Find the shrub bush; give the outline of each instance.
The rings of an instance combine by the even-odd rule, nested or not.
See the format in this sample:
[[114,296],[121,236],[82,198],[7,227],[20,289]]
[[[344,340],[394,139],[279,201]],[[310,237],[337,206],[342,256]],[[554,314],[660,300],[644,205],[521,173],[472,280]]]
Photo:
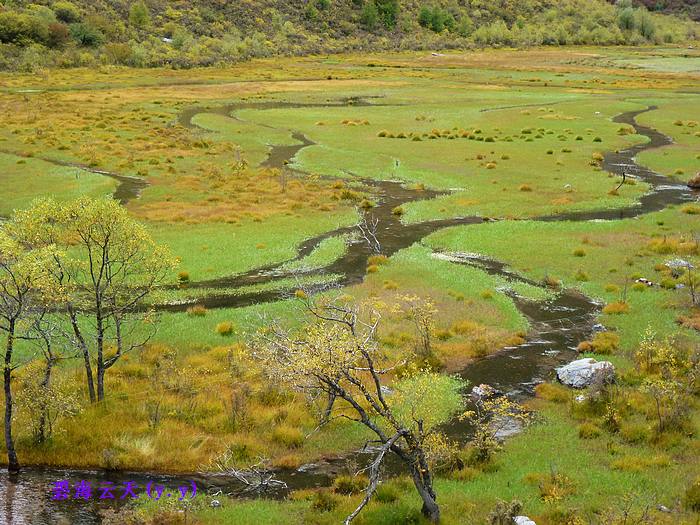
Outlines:
[[73,3],[66,1],[60,1],[53,4],[52,9],[57,19],[67,24],[78,22],[80,19],[80,11]]

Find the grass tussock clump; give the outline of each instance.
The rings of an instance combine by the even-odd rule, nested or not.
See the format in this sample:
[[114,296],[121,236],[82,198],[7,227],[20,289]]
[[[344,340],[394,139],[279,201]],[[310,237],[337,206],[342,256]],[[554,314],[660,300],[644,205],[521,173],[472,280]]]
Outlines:
[[232,322],[222,322],[217,324],[215,329],[216,333],[222,336],[229,336],[233,334],[234,328]]
[[546,275],[543,279],[543,284],[547,287],[553,289],[559,289],[561,286],[561,280],[560,280],[555,277],[550,275]]
[[311,508],[316,511],[321,513],[333,511],[339,504],[339,499],[327,490],[320,490],[315,492],[311,499]]
[[368,479],[366,476],[358,475],[341,475],[336,477],[333,483],[333,491],[338,494],[345,495],[361,494],[366,488],[368,483]]
[[547,473],[534,473],[528,474],[524,477],[524,481],[529,484],[534,485],[538,487],[541,500],[546,503],[555,503],[575,493],[576,492],[573,480],[564,474],[554,471]]
[[620,300],[621,301],[617,301],[607,304],[603,309],[603,313],[610,315],[616,315],[628,313],[630,311],[630,307],[628,303]]
[[656,469],[668,467],[670,460],[668,456],[662,454],[660,455],[649,456],[633,455],[626,455],[612,461],[611,465],[611,469],[629,472],[641,472],[650,469]]
[[590,280],[590,277],[588,273],[580,269],[574,274],[574,279],[581,282],[586,282]]
[[378,265],[376,266],[384,265],[388,264],[389,260],[388,256],[383,255],[379,254],[381,255],[374,255],[369,257],[368,260],[368,265]]
[[602,429],[596,425],[589,422],[585,422],[578,426],[578,432],[579,438],[584,439],[594,439],[599,437],[602,433]]
[[593,339],[592,344],[595,353],[602,354],[610,354],[619,349],[620,341],[619,335],[613,332],[606,331],[597,333]]
[[189,307],[186,311],[187,315],[191,317],[205,317],[208,311],[203,305],[193,305],[195,306]]
[[300,448],[304,443],[305,438],[303,432],[298,428],[290,426],[285,424],[281,424],[274,429],[272,433],[272,440],[277,443],[288,448],[295,449]]
[[556,403],[565,403],[569,401],[571,396],[569,389],[557,383],[541,383],[535,387],[535,394],[537,398]]

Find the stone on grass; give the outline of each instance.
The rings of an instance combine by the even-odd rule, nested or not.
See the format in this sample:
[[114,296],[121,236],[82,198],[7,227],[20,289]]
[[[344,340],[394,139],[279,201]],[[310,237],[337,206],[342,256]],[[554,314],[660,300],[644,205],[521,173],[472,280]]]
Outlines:
[[600,375],[604,375],[607,382],[611,381],[615,373],[615,369],[613,364],[607,361],[597,361],[593,358],[584,358],[572,362],[566,365],[556,369],[557,379],[565,385],[574,388],[585,388],[593,384]]
[[526,516],[517,516],[513,518],[513,520],[516,525],[536,525],[536,523]]
[[688,269],[686,268],[694,269],[694,266],[689,262],[683,259],[678,258],[669,261],[665,263],[665,266],[671,269]]

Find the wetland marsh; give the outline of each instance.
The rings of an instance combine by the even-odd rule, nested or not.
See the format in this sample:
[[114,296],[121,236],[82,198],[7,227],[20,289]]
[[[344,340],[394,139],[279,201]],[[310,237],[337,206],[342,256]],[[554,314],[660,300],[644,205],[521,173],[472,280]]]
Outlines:
[[[273,383],[250,342],[275,320],[298,328],[308,321],[307,297],[342,294],[343,299],[380,305],[386,319],[376,335],[384,356],[399,360],[419,347],[423,332],[399,305],[430,301],[430,357],[419,365],[462,377],[472,387],[486,382],[538,414],[536,421],[508,440],[494,461],[464,463],[439,471],[436,481],[445,523],[482,523],[498,500],[518,499],[538,523],[601,523],[629,501],[635,512],[651,501],[654,523],[692,523],[698,514],[684,503],[697,475],[698,385],[691,382],[684,399],[689,409],[676,429],[656,430],[653,400],[637,388],[653,370],[640,365],[639,350],[653,344],[678,347],[688,375],[700,342],[700,312],[693,293],[698,259],[699,193],[685,185],[700,169],[700,54],[693,50],[650,48],[566,48],[257,60],[218,71],[53,70],[44,77],[2,76],[0,150],[2,217],[46,195],[59,201],[111,195],[179,262],[149,298],[160,325],[145,346],[122,357],[105,378],[110,396],[95,406],[81,400],[78,409],[59,418],[49,441],[36,445],[30,431],[31,411],[17,410],[17,450],[28,469],[16,478],[0,477],[6,515],[39,523],[98,523],[100,507],[49,501],[50,484],[60,475],[98,480],[112,477],[198,479],[212,491],[237,492],[241,483],[217,473],[222,465],[243,470],[264,457],[271,470],[292,489],[270,494],[274,500],[239,500],[205,495],[187,512],[197,523],[338,523],[354,509],[362,495],[338,490],[338,480],[372,458],[360,450],[369,437],[365,429],[341,417],[318,429],[318,403]],[[581,355],[610,360],[619,371],[619,391],[604,405],[574,402],[577,393],[555,383],[554,368]],[[371,503],[356,523],[420,523],[420,508],[399,468],[389,467],[385,497]],[[79,360],[67,359],[56,367],[69,395],[85,397]],[[468,424],[446,424],[445,435],[463,445],[472,432]],[[149,516],[164,511],[152,502],[133,511]],[[616,411],[616,428],[610,431],[606,406]],[[682,258],[688,269],[676,271],[667,263]],[[28,361],[36,351],[26,344],[18,352]],[[153,420],[152,399],[159,399],[157,424]],[[24,385],[30,377],[19,367],[16,377]],[[181,517],[176,503],[163,509]]]

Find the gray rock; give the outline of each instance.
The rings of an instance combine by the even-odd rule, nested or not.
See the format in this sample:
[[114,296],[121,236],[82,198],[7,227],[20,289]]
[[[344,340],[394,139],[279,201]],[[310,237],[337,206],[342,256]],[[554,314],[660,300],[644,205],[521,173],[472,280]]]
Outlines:
[[212,500],[210,504],[211,507],[216,508],[220,507],[221,505],[221,503],[217,500]]
[[513,520],[516,525],[536,525],[536,523],[526,516],[517,516],[513,518]]
[[503,417],[505,418],[495,419],[492,422],[493,426],[497,429],[493,436],[500,442],[502,442],[507,439],[522,432],[523,428],[523,423],[517,419],[509,417]]
[[498,396],[503,395],[503,392],[487,384],[480,384],[480,385],[473,387],[471,393],[471,397],[476,401],[483,399],[486,399]]
[[665,263],[665,266],[672,269],[685,269],[687,268],[694,269],[694,266],[689,262],[682,259],[678,258],[669,261]]
[[562,383],[573,388],[584,388],[589,386],[595,381],[599,374],[606,374],[610,378],[614,377],[615,369],[613,364],[607,361],[603,361],[599,362],[592,358],[586,358],[574,361],[566,365],[556,369],[557,378]]
[[593,324],[592,331],[595,332],[604,332],[607,330],[605,326],[602,324],[598,323],[594,325]]

